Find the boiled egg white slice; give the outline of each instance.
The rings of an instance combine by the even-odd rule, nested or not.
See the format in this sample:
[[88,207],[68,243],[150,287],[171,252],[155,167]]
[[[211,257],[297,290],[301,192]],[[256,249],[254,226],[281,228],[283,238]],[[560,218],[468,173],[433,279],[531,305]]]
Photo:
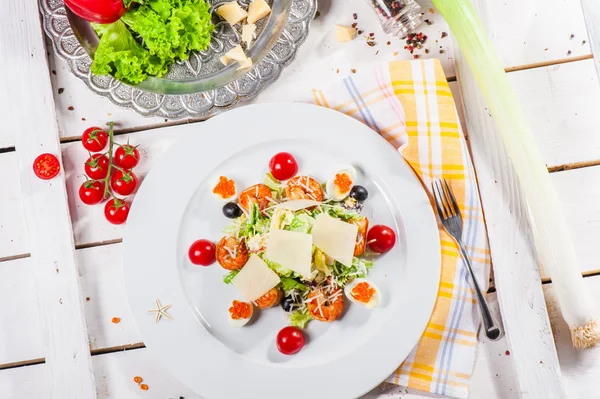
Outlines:
[[[326,187],[326,191],[330,198],[334,199],[339,201],[345,199],[350,193],[355,183],[356,175],[356,169],[350,165],[339,165],[336,169],[332,176],[328,179]],[[338,178],[342,179],[346,179],[350,180],[350,184],[348,185],[347,189],[343,190],[335,183]]]
[[[218,199],[224,201],[232,201],[236,199],[237,193],[237,188],[234,180],[229,178],[225,176],[220,176],[214,180],[214,183],[211,189],[212,194]],[[233,193],[224,196],[224,190],[228,190],[232,185]]]
[[[247,324],[251,319],[253,315],[253,307],[252,303],[244,300],[234,300],[229,306],[227,310],[229,322],[232,327],[241,327]],[[246,304],[250,306],[250,313],[249,317],[245,318],[238,318],[234,319],[232,316],[232,313],[230,309],[234,306],[234,302],[237,302]]]
[[[346,296],[351,302],[360,304],[368,308],[373,308],[379,305],[381,301],[381,294],[379,289],[370,281],[366,279],[356,279],[344,286],[344,291]],[[374,289],[375,291],[368,302],[363,302],[355,298],[353,292],[354,288],[361,284],[362,282],[368,285],[365,287],[364,284],[360,286],[369,289],[370,288]]]

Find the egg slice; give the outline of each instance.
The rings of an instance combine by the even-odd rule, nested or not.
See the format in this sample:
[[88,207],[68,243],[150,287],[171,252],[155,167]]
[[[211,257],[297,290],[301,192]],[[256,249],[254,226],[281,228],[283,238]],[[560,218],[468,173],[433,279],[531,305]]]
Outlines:
[[371,281],[364,279],[355,279],[344,287],[345,294],[350,301],[356,303],[360,304],[368,308],[373,308],[379,305],[381,301],[381,294],[379,290]]
[[341,165],[336,168],[336,172],[331,176],[327,182],[326,189],[330,198],[340,201],[346,198],[350,193],[355,183],[356,175],[356,169],[350,165]]
[[230,179],[225,176],[220,176],[216,182],[212,190],[213,195],[218,199],[226,201],[231,201],[236,198],[237,191],[236,186],[234,180]]
[[249,322],[252,317],[253,313],[253,307],[252,303],[244,300],[234,300],[230,305],[228,309],[228,316],[229,322],[232,327],[241,327],[245,325]]

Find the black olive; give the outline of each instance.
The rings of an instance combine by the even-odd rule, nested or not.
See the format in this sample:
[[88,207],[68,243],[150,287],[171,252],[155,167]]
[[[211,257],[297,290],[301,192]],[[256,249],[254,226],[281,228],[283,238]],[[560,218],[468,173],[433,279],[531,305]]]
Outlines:
[[228,202],[230,203],[225,204],[222,209],[223,213],[227,218],[234,219],[241,216],[243,213],[241,209],[238,205],[239,204],[232,202]]
[[364,202],[368,197],[368,192],[366,188],[362,186],[358,185],[355,185],[352,189],[349,196],[359,202]]
[[293,309],[293,305],[295,305],[296,304],[292,297],[288,296],[287,296],[285,297],[284,297],[281,303],[281,305],[284,311],[287,312],[291,312]]

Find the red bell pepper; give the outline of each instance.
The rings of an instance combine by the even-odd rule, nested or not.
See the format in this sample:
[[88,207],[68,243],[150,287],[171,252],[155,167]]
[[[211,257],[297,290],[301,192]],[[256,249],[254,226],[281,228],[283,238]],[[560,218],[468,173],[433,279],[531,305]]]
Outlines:
[[127,9],[125,7],[122,0],[64,0],[66,6],[74,13],[80,17],[88,21],[102,24],[106,24],[114,22],[121,18]]

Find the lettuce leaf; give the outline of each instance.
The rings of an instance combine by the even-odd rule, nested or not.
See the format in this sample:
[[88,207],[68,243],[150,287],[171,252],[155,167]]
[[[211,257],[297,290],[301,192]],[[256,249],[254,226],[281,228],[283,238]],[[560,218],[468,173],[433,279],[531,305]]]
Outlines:
[[373,265],[373,261],[368,261],[357,257],[353,257],[352,266],[348,267],[344,265],[339,262],[335,261],[333,267],[333,274],[337,277],[338,285],[343,286],[347,284],[350,281],[356,278],[362,278],[366,277],[369,271]]
[[[191,51],[203,51],[210,45],[210,36],[214,29],[211,20],[208,3],[203,0],[146,0],[143,4],[135,5],[126,12],[119,21],[107,25],[91,24],[101,40],[95,53],[91,69],[94,74],[99,75],[111,74],[117,79],[129,84],[138,84],[150,75],[160,77],[166,74],[170,65],[177,60],[187,60]],[[133,32],[140,36],[141,45],[132,34]],[[125,1],[125,5],[131,4],[131,1]]]
[[149,52],[136,42],[131,33],[123,22],[119,20],[113,23],[104,25],[98,24],[93,24],[92,26],[101,38],[97,49],[94,55],[94,60],[91,66],[92,73],[99,75],[106,75],[111,74],[117,79],[126,83],[132,84],[136,84],[146,79],[149,73],[156,74],[160,73],[162,66],[161,61],[157,58],[152,56]]
[[261,254],[261,257],[266,264],[281,277],[296,278],[300,277],[298,274],[289,269],[285,268],[279,264],[275,262],[268,260],[264,254]]
[[306,323],[314,318],[307,312],[305,313],[300,310],[296,310],[296,311],[290,313],[289,317],[290,325],[300,328],[305,328]]
[[289,226],[285,226],[285,230],[293,231],[296,232],[309,233],[313,226],[316,220],[308,214],[304,213],[299,214],[294,216]]
[[294,290],[302,292],[305,292],[309,290],[308,286],[292,278],[286,277],[281,277],[281,287],[284,292],[284,295],[289,295],[290,291]]

